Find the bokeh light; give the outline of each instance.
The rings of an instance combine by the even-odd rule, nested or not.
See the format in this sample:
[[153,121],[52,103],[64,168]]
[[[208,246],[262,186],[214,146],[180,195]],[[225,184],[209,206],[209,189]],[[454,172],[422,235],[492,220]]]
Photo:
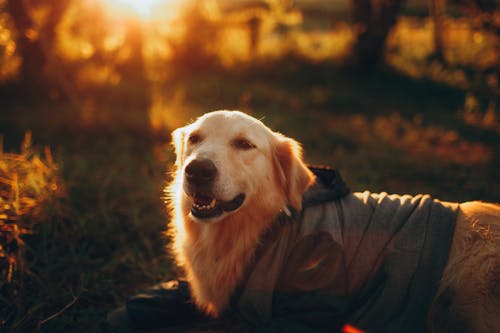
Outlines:
[[170,5],[174,4],[179,1],[173,0],[104,0],[104,3],[109,7],[111,11],[115,11],[118,13],[124,13],[122,12],[130,13],[137,16],[142,19],[146,20],[151,18],[157,9],[166,5]]

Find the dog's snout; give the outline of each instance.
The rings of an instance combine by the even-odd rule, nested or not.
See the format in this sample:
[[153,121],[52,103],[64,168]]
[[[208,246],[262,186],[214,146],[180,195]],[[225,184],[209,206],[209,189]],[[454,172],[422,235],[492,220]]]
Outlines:
[[207,159],[195,159],[188,164],[185,169],[185,173],[188,181],[194,184],[206,184],[212,181],[216,178],[217,174],[217,168],[211,160]]

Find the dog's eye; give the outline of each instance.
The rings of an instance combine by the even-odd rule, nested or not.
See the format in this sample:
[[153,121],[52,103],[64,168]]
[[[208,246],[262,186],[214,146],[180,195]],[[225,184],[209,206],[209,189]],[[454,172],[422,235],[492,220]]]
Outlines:
[[233,141],[233,146],[238,149],[244,150],[248,150],[256,147],[255,145],[246,139],[242,138],[238,138]]
[[188,139],[188,142],[191,144],[196,144],[200,142],[201,142],[202,139],[200,135],[198,134],[191,134]]

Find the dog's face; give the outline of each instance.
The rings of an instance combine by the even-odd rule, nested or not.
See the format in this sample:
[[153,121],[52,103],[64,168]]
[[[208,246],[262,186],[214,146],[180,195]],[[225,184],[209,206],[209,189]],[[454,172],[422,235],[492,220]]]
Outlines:
[[258,120],[238,111],[218,111],[205,114],[193,123],[177,130],[173,134],[177,157],[176,163],[178,170],[177,180],[183,191],[182,204],[183,208],[191,219],[198,222],[216,222],[243,209],[251,201],[254,208],[272,205],[280,209],[288,205],[300,210],[302,194],[312,180],[312,176],[301,160],[300,147],[295,141],[273,132]]

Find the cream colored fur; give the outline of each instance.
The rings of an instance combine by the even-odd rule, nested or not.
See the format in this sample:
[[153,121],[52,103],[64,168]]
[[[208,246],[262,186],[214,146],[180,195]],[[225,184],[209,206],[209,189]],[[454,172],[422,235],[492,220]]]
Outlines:
[[[227,308],[230,296],[242,278],[261,235],[279,213],[289,205],[300,211],[302,194],[313,181],[313,175],[302,162],[300,146],[293,140],[273,132],[257,120],[243,113],[220,111],[207,114],[188,126],[176,130],[173,134],[177,157],[175,178],[170,187],[171,203],[173,210],[173,223],[174,247],[178,262],[184,267],[196,304],[210,314],[216,316]],[[239,193],[245,193],[247,199],[238,210],[209,221],[199,221],[190,214],[192,199],[184,192],[184,167],[194,158],[210,158],[215,164],[220,174],[215,185],[215,192],[218,198],[227,201]],[[244,150],[235,147],[234,142],[240,139],[247,140],[255,145],[256,149]],[[191,145],[189,138],[192,134],[201,138],[201,142]]]

